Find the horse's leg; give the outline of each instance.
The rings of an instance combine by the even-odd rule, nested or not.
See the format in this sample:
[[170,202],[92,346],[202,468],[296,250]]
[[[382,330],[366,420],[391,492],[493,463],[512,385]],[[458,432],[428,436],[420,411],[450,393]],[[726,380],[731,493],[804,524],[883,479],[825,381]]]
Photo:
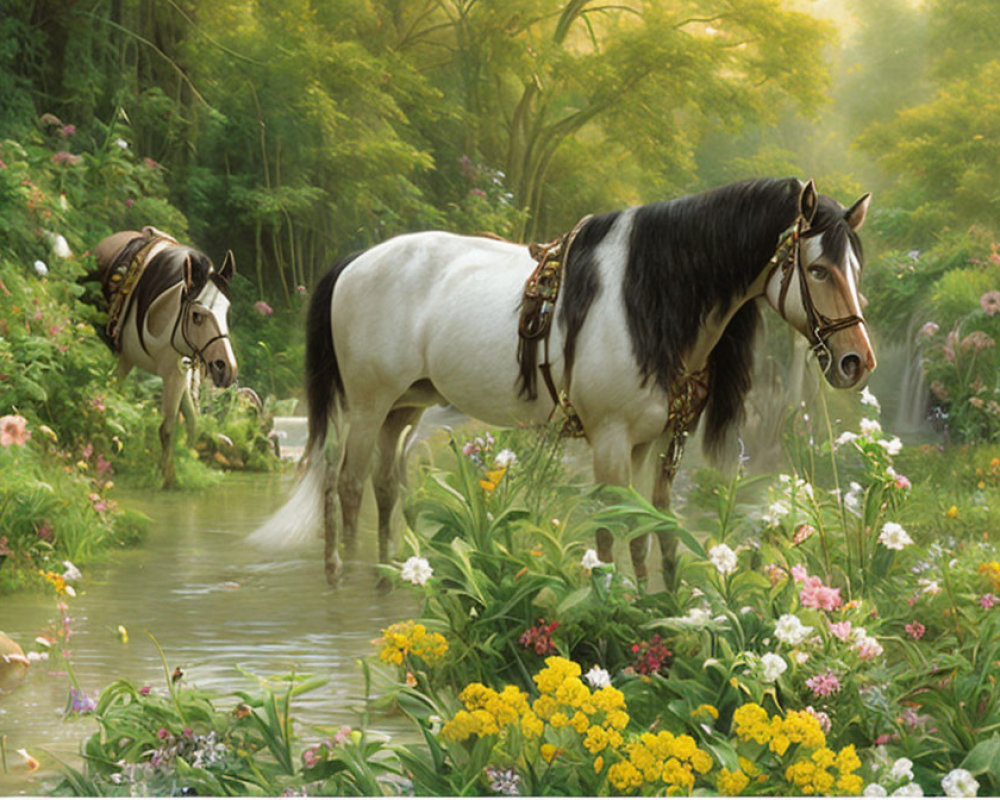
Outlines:
[[[372,451],[384,418],[384,413],[372,411],[371,407],[359,403],[353,407],[363,410],[349,412],[346,436],[343,441],[339,472],[336,481],[341,510],[342,529],[345,548],[350,552],[356,548],[358,520],[363,494],[363,485],[370,468]],[[332,557],[337,545],[338,531],[328,518],[326,528],[326,569],[328,581],[332,581],[338,574],[339,564]]]
[[382,425],[379,435],[378,448],[378,458],[373,476],[373,484],[378,513],[378,562],[384,563],[388,562],[391,533],[391,517],[397,501],[403,476],[403,457],[396,457],[401,435],[408,425],[415,425],[425,409],[421,407],[406,407],[393,410]]
[[183,394],[180,403],[180,410],[184,417],[187,440],[189,446],[194,447],[197,439],[197,412],[191,390],[185,378]]
[[175,369],[163,376],[163,392],[162,405],[163,419],[159,431],[161,450],[160,468],[164,479],[164,488],[173,488],[176,484],[176,476],[174,470],[174,442],[179,408],[186,389],[185,375]]
[[338,467],[336,462],[328,457],[324,451],[321,456],[326,462],[323,496],[324,508],[324,561],[327,581],[332,584],[341,571],[343,566],[338,547],[339,531],[341,523],[341,509],[337,489],[337,479]]
[[[630,458],[631,450],[623,426],[605,426],[591,433],[591,440],[593,452],[594,478],[597,483],[627,486],[630,481]],[[613,536],[610,530],[601,527],[596,533],[598,556],[602,562],[613,563]],[[636,575],[637,579],[644,580],[646,575]]]
[[[676,575],[676,560],[677,538],[671,530],[664,529],[657,531],[661,554],[661,569],[665,589],[669,591],[674,588]],[[664,469],[661,458],[656,458],[653,465],[654,471],[654,486],[651,501],[654,507],[663,511],[669,510],[671,499],[672,475]]]
[[[636,577],[641,582],[645,582],[648,577],[646,561],[650,549],[651,535],[647,533],[631,539],[629,545],[631,559]],[[650,443],[634,446],[631,453],[631,474],[633,483],[637,483],[637,478],[644,473],[643,469],[650,447]],[[648,484],[643,486],[643,494],[648,487]]]

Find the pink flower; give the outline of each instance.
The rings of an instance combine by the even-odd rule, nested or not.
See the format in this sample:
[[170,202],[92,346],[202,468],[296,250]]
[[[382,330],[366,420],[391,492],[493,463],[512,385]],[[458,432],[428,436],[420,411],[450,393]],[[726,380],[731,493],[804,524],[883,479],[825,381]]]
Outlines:
[[71,124],[67,124],[58,130],[59,135],[63,137],[68,137],[74,135],[76,131],[75,125]]
[[980,605],[985,609],[990,609],[998,603],[1000,599],[991,593],[988,593],[979,598]]
[[1000,291],[994,290],[984,293],[980,298],[980,303],[983,310],[987,315],[992,316],[996,314],[1000,309]]
[[825,673],[820,674],[806,680],[806,685],[818,696],[827,696],[835,693],[840,690],[841,686],[838,678],[829,668]]
[[333,736],[333,744],[340,744],[348,739],[352,731],[349,726],[344,726]]
[[793,539],[793,545],[797,545],[802,543],[805,541],[815,533],[815,528],[808,524],[802,524],[797,529]]
[[0,446],[6,448],[14,445],[19,447],[24,446],[31,436],[30,432],[27,428],[27,421],[23,416],[15,414],[16,415],[6,415],[0,418]]
[[80,156],[72,154],[67,151],[59,151],[52,156],[52,161],[56,164],[65,164],[71,166],[78,164],[81,160]]
[[315,748],[310,748],[303,751],[302,755],[303,763],[306,768],[311,768],[318,764],[320,760],[319,754]]
[[830,623],[829,628],[831,634],[841,641],[847,641],[851,637],[852,629],[852,623],[848,621],[844,621],[836,623]]
[[881,734],[874,739],[873,744],[876,745],[884,745],[889,743],[892,739],[892,734]]
[[905,625],[905,630],[913,639],[918,640],[922,638],[926,630],[925,626],[918,621],[914,621]]
[[840,595],[840,589],[826,586],[821,579],[815,576],[809,576],[806,568],[799,564],[792,568],[792,576],[795,581],[803,584],[799,594],[800,602],[805,606],[829,611],[840,607],[842,603]]
[[261,300],[262,301],[257,301],[254,305],[254,309],[263,316],[269,316],[273,314],[273,309],[265,301]]
[[125,206],[128,208],[134,207],[135,203],[134,199],[130,198],[129,198],[125,200]]
[[908,478],[905,475],[897,474],[895,480],[895,486],[899,489],[904,490],[908,490],[912,488],[912,485]]
[[938,324],[932,321],[928,321],[919,329],[919,335],[929,338],[937,333],[940,329]]

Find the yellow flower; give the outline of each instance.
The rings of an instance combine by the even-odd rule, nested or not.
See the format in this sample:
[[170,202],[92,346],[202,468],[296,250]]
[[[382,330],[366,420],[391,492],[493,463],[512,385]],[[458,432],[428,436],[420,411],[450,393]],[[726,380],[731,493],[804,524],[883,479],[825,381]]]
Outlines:
[[860,776],[853,774],[842,774],[838,779],[836,784],[841,794],[849,796],[857,796],[861,794],[863,785],[863,781]]
[[749,783],[749,778],[742,772],[738,770],[731,772],[727,768],[722,768],[717,778],[716,784],[719,794],[725,796],[735,796],[741,794]]
[[609,767],[607,775],[609,782],[617,789],[623,792],[630,789],[639,788],[643,782],[642,776],[636,768],[628,761],[621,761]]
[[758,775],[759,771],[755,765],[747,758],[740,756],[738,758],[738,762],[740,769],[750,777],[754,777]]
[[957,506],[953,505],[946,511],[946,515],[951,519],[957,518],[958,514],[958,510]]
[[598,726],[591,726],[588,730],[583,742],[584,747],[592,754],[596,754],[605,748],[609,742],[607,732],[602,728]]
[[558,729],[567,726],[569,723],[569,718],[562,712],[557,712],[552,714],[549,720],[549,724],[554,728]]
[[855,746],[851,744],[840,750],[836,757],[836,764],[837,768],[841,774],[852,772],[861,766],[861,762],[856,753]]
[[544,728],[544,724],[540,718],[532,711],[526,711],[521,718],[521,729],[524,735],[528,738],[538,738],[542,735]]
[[595,773],[599,773],[603,770],[604,764],[604,760],[602,756],[598,756],[594,761],[593,765]]
[[699,749],[691,756],[691,765],[699,774],[705,774],[709,772],[713,765],[713,758],[706,752]]
[[590,727],[590,723],[588,717],[580,711],[577,711],[571,719],[570,718],[569,724],[577,733],[582,734],[586,732]]
[[550,763],[556,755],[557,749],[555,745],[548,743],[541,745],[540,752],[541,757],[545,762]]
[[812,755],[812,760],[820,769],[827,769],[835,763],[835,754],[829,748],[823,747],[815,751]]
[[713,706],[709,704],[701,704],[691,711],[691,716],[696,717],[702,715],[706,715],[710,717],[714,720],[717,720],[719,716],[718,710]]

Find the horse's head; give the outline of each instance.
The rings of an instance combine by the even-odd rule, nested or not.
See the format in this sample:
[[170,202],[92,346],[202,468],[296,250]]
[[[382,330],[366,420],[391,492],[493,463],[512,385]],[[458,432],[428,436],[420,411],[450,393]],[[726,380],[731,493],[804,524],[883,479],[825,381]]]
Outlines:
[[782,238],[766,288],[766,295],[772,306],[785,320],[808,339],[828,382],[836,388],[846,389],[862,385],[877,365],[863,312],[866,302],[859,291],[862,263],[861,244],[856,232],[863,223],[870,202],[870,194],[865,194],[848,209],[829,197],[818,196],[811,180],[802,189],[796,222]]
[[191,354],[203,363],[216,386],[223,388],[233,383],[237,376],[237,362],[229,337],[227,315],[230,304],[229,295],[229,282],[235,271],[235,262],[232,252],[228,251],[220,269],[209,268],[205,271],[199,271],[189,255],[185,260],[183,300],[180,322],[180,330],[185,344],[191,350]]

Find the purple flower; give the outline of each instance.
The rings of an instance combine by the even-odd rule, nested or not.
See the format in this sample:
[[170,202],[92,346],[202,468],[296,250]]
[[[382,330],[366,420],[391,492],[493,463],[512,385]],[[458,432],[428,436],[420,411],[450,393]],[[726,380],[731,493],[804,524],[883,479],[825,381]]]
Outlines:
[[1000,598],[991,593],[988,593],[979,598],[980,605],[985,609],[990,609],[1000,601]]
[[96,707],[96,702],[81,690],[75,687],[71,687],[69,694],[69,701],[67,709],[67,713],[72,713],[83,714],[92,712]]

